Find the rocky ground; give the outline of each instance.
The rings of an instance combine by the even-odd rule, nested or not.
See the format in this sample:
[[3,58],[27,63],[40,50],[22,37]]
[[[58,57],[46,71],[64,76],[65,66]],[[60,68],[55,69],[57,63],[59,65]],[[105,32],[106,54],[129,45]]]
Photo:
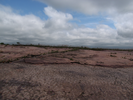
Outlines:
[[49,47],[43,48],[23,46],[10,46],[0,45],[0,100],[133,100],[133,51],[121,51],[107,50],[101,51],[87,50],[79,49],[79,50],[71,48],[55,48]]

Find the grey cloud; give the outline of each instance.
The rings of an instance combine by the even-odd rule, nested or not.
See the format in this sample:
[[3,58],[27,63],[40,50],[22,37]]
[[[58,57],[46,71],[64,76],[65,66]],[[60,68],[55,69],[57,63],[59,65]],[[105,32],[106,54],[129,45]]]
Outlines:
[[118,35],[122,36],[122,37],[130,39],[131,38],[133,38],[133,29],[131,30],[120,30],[116,31],[118,32]]
[[122,13],[129,12],[133,11],[133,0],[37,0],[49,5],[50,6],[54,7],[54,8],[62,10],[63,9],[67,9],[72,10],[83,13],[88,14],[96,14],[100,12],[106,12],[114,10],[119,12]]

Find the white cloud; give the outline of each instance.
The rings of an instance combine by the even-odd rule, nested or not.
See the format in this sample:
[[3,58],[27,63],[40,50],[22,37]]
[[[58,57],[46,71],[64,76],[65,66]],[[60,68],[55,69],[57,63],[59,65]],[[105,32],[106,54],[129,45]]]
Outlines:
[[72,26],[69,22],[68,24],[68,21],[73,19],[72,15],[67,13],[59,12],[54,9],[51,7],[46,7],[45,9],[44,7],[44,12],[49,18],[50,19],[46,21],[44,27],[45,29],[49,31],[50,29],[50,33],[52,33],[56,30],[57,31],[58,30],[59,31],[68,30],[72,28],[73,28],[73,24]]
[[132,39],[133,37],[133,0],[38,0],[55,8],[60,10],[65,9],[73,10],[79,12],[86,14],[90,14],[88,15],[94,14],[105,13],[111,17],[112,21],[113,21],[117,31],[118,35],[124,38],[128,38]]
[[60,10],[64,9],[68,9],[83,13],[88,14],[96,14],[100,12],[112,12],[114,10],[120,13],[130,12],[133,11],[133,0],[38,0],[36,1],[40,1],[44,3],[57,9],[61,9]]
[[70,20],[73,19],[72,15],[67,13],[60,12],[56,10],[51,7],[46,7],[48,8],[44,8],[44,13],[51,18],[56,19],[60,20],[58,19],[60,19],[64,21]]
[[126,14],[119,14],[114,17],[113,16],[114,23],[115,21],[115,26],[117,30],[118,35],[119,35],[125,38],[131,38],[129,39],[133,38],[133,13],[128,13]]
[[[133,39],[128,40],[127,38],[119,37],[116,30],[106,25],[98,25],[96,28],[78,27],[69,22],[69,20],[73,20],[73,18],[71,14],[60,12],[56,10],[51,7],[48,7],[44,8],[44,12],[49,18],[46,20],[42,20],[34,15],[31,14],[29,15],[22,16],[18,14],[14,13],[12,9],[8,7],[1,5],[0,6],[0,42],[10,43],[14,43],[18,42],[23,43],[31,43],[35,44],[42,43],[40,44],[59,45],[70,45],[81,46],[100,47],[124,47],[122,48],[128,47],[128,48],[132,47],[132,45]],[[116,23],[119,24],[119,22]],[[115,20],[118,21],[120,20]]]
[[14,41],[20,41],[17,39],[22,38],[30,38],[28,39],[36,38],[36,36],[40,36],[42,33],[42,31],[40,31],[44,25],[44,22],[37,17],[33,15],[27,15],[23,16],[13,13],[12,9],[11,8],[0,5],[0,8],[3,8],[1,9],[0,10],[0,23],[1,21],[0,28],[0,40],[4,42],[9,42],[7,43]]

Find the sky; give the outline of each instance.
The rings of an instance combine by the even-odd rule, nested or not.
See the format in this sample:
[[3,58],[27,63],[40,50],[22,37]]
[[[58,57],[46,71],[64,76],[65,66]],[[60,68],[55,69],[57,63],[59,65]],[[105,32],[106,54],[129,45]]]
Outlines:
[[133,49],[133,0],[0,0],[0,42],[12,44],[19,42],[23,44],[31,44],[54,45],[58,45],[79,46],[83,46],[97,48],[106,48],[129,49]]

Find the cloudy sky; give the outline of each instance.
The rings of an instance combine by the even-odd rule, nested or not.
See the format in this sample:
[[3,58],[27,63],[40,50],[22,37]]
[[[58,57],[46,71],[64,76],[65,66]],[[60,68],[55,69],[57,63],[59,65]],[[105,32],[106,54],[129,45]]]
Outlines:
[[38,44],[38,43],[46,45],[59,45],[82,46],[92,47],[113,48],[124,48],[133,49],[133,0],[0,0],[0,42],[9,43],[14,43],[19,42],[25,44]]

